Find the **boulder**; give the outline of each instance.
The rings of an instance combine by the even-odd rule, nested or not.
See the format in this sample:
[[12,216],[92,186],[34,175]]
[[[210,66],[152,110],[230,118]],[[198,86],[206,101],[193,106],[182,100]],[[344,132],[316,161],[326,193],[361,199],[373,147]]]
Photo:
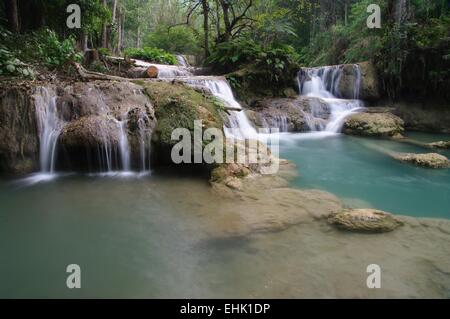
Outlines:
[[450,168],[450,162],[448,158],[442,155],[435,153],[418,154],[410,153],[396,153],[392,155],[393,158],[403,162],[407,162],[419,166],[430,168]]
[[392,214],[377,210],[371,209],[349,209],[341,212],[332,214],[328,217],[328,221],[330,224],[342,229],[350,231],[358,232],[379,233],[390,232],[403,225],[403,222],[396,218]]
[[392,137],[400,134],[404,132],[403,122],[400,118],[390,113],[358,113],[352,115],[345,120],[343,132],[350,135],[371,136]]
[[86,116],[68,123],[63,129],[60,136],[59,141],[62,146],[67,148],[80,147],[92,148],[103,145],[106,141],[109,142],[112,147],[117,147],[119,139],[119,128],[116,120],[113,118],[105,116]]

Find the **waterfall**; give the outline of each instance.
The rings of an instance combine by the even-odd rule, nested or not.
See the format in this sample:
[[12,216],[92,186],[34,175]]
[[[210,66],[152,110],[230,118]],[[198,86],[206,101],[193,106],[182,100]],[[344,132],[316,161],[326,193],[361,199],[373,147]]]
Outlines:
[[178,62],[178,66],[179,65],[183,67],[188,67],[190,66],[186,59],[183,55],[176,55],[176,58]]
[[150,170],[151,148],[151,138],[152,132],[147,126],[149,119],[146,113],[140,111],[138,122],[139,136],[140,158],[141,166],[141,170],[143,173]]
[[58,138],[64,126],[64,121],[59,118],[56,105],[56,94],[51,90],[44,87],[39,87],[35,94],[35,104],[37,123],[39,133],[40,149],[40,161],[41,173],[46,173],[53,174],[54,172],[57,153],[57,144]]
[[269,118],[265,118],[263,119],[263,123],[265,128],[279,128],[280,133],[281,132],[289,132],[288,117],[286,114],[278,114]]
[[361,71],[358,64],[353,66],[355,80],[353,84],[353,100],[341,99],[341,95],[339,90],[339,86],[343,75],[343,66],[329,66],[305,69],[299,72],[298,77],[299,86],[301,90],[301,94],[310,97],[318,98],[328,106],[330,113],[327,125],[322,125],[323,119],[317,117],[320,103],[310,102],[310,113],[305,115],[306,122],[309,126],[311,131],[324,131],[332,133],[339,133],[345,120],[349,115],[358,111],[364,106],[362,101],[358,100],[360,94],[361,82]]
[[130,159],[130,150],[128,141],[127,130],[127,112],[123,117],[121,121],[117,121],[117,123],[119,130],[119,151],[121,159],[122,169],[123,171],[127,172],[131,170]]
[[199,77],[197,78],[193,77],[186,80],[186,83],[196,86],[203,86],[209,89],[214,96],[225,103],[229,107],[234,110],[228,111],[228,118],[230,127],[224,127],[225,135],[239,139],[244,139],[257,138],[257,131],[251,124],[240,104],[235,98],[229,83],[224,78],[208,77]]

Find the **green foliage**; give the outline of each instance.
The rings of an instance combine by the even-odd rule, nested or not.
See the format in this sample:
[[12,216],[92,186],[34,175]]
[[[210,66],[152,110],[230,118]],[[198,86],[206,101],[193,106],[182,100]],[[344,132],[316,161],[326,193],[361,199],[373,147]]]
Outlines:
[[[367,29],[366,22],[368,16],[367,7],[374,1],[370,0],[362,0],[357,2],[352,6],[347,25],[343,21],[339,21],[322,32],[317,33],[313,38],[309,46],[303,49],[304,64],[313,66],[320,65],[327,65],[345,63],[356,63],[373,59],[380,51],[382,44],[383,29]],[[378,2],[382,11],[382,16],[386,17],[387,0]]]
[[250,39],[238,39],[219,44],[211,54],[208,60],[209,63],[215,66],[215,68],[226,72],[234,71],[247,66],[252,66],[265,71],[270,74],[271,80],[278,81],[279,77],[286,73],[291,65],[296,64],[299,58],[293,47],[286,45],[275,45],[265,48],[259,43]]
[[44,28],[43,30],[36,32],[32,35],[31,41],[36,49],[37,59],[43,62],[43,64],[49,67],[61,67],[72,61],[81,62],[82,56],[76,51],[75,44],[75,40],[72,36],[62,40],[59,39],[55,32]]
[[151,47],[155,47],[163,49],[169,52],[177,53],[190,54],[194,55],[199,53],[201,49],[197,38],[192,30],[184,27],[176,27],[168,29],[167,27],[158,27],[155,31],[148,34],[144,40],[144,45]]
[[100,48],[99,47],[98,52],[101,56],[111,56],[112,54],[111,50],[108,48]]
[[175,56],[161,49],[149,47],[142,48],[128,48],[124,51],[124,55],[131,58],[141,59],[149,62],[165,64],[173,65],[177,64],[177,60]]
[[16,52],[10,49],[6,44],[11,41],[13,36],[10,32],[0,27],[0,75],[15,76],[19,76],[27,78],[34,79],[35,77],[35,73],[33,69],[25,63],[20,60]]

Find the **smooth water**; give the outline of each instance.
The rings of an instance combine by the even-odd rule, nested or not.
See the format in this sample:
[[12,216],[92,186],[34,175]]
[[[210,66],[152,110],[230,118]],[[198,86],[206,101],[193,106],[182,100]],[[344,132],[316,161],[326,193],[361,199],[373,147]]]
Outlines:
[[[206,177],[190,176],[155,172],[151,175],[64,175],[36,184],[29,184],[26,180],[0,181],[0,297],[78,298],[83,297],[198,298],[286,298],[449,297],[450,276],[443,275],[448,269],[448,239],[443,232],[406,227],[393,233],[371,236],[337,231],[320,222],[302,223],[281,232],[259,234],[243,237],[221,237],[221,230],[224,225],[245,222],[245,213],[251,206],[241,204],[240,198],[222,198],[212,192]],[[398,163],[372,146],[409,151],[417,147],[388,141],[361,139],[322,132],[307,134],[283,135],[281,156],[296,162],[301,176],[292,183],[298,187],[326,189],[341,197],[347,205],[355,207],[373,207],[399,214],[427,217],[450,217],[450,170],[430,170]],[[366,289],[366,267],[375,261],[383,266],[383,289]],[[66,266],[77,263],[82,269],[82,288],[71,290],[66,287]],[[256,200],[254,210],[260,209]]]
[[[450,169],[435,170],[418,167],[397,161],[388,156],[384,151],[427,153],[431,150],[407,144],[384,140],[352,137],[343,135],[332,135],[311,133],[286,135],[282,138],[281,149],[281,156],[297,164],[300,177],[293,181],[293,185],[304,188],[315,188],[328,191],[338,196],[350,207],[359,208],[372,207],[397,214],[421,217],[433,217],[450,218]],[[427,141],[447,140],[448,136],[421,134],[411,134],[412,138]],[[450,157],[450,151],[439,151],[444,155]]]

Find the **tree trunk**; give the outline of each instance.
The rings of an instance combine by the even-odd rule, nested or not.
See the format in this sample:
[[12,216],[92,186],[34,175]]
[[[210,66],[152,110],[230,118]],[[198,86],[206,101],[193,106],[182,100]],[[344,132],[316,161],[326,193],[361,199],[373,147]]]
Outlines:
[[139,25],[137,31],[136,47],[139,48],[141,47],[141,29]]
[[81,48],[83,52],[86,52],[88,49],[88,33],[87,35],[86,31],[82,31],[81,38]]
[[232,28],[229,16],[229,4],[227,0],[220,0],[221,5],[222,7],[224,24],[225,26],[225,32],[222,40],[224,41],[222,42],[227,42],[230,38],[231,36]]
[[113,25],[116,21],[117,7],[117,1],[119,0],[114,0],[113,4],[112,19],[112,20]]
[[[103,48],[107,48],[108,46],[108,30],[107,25],[104,21],[102,28],[102,46]],[[107,7],[107,0],[103,0],[103,5],[106,9]]]
[[210,10],[208,0],[202,0],[203,15],[204,19],[203,18],[204,40],[204,50],[205,58],[206,60],[209,56],[210,52],[209,51],[209,12]]
[[19,24],[18,9],[17,0],[6,0],[5,4],[6,16],[8,21],[8,25],[11,32],[17,33],[20,31],[19,28]]
[[151,66],[147,68],[143,67],[136,67],[130,68],[127,72],[128,77],[133,78],[157,78],[159,73],[159,69],[155,66]]

